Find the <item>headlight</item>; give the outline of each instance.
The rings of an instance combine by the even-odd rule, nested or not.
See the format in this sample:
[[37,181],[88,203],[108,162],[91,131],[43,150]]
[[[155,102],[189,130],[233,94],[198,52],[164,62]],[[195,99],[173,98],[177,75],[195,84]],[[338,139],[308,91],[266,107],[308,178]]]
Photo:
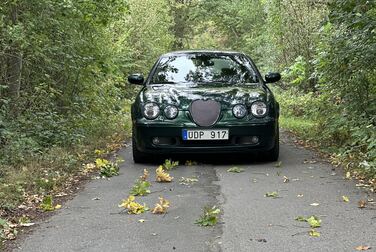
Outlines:
[[259,101],[252,103],[251,110],[252,114],[256,117],[262,117],[266,115],[267,111],[267,105],[263,102]]
[[239,104],[234,106],[232,112],[233,110],[233,114],[235,117],[240,119],[245,117],[247,113],[247,109],[245,105]]
[[156,118],[158,117],[160,113],[160,109],[158,105],[154,103],[148,103],[144,105],[143,110],[143,114],[145,117],[146,118],[151,120]]
[[166,117],[166,118],[171,119],[175,119],[177,116],[179,111],[177,107],[175,106],[168,106],[164,109],[164,113]]

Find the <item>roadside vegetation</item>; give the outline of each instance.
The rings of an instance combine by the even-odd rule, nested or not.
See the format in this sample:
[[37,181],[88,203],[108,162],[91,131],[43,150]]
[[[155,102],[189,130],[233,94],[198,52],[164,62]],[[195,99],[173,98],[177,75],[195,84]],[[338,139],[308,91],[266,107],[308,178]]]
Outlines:
[[[334,164],[344,166],[352,175],[376,185],[376,65],[374,61],[376,53],[376,2],[364,0],[338,0],[326,1],[304,0],[204,0],[116,0],[110,1],[6,0],[0,2],[0,229],[9,231],[0,231],[0,239],[14,237],[5,219],[19,214],[24,202],[32,198],[43,199],[60,193],[59,189],[70,185],[74,174],[89,174],[91,169],[100,169],[101,176],[110,177],[118,173],[117,163],[105,162],[106,155],[118,149],[130,133],[130,104],[137,89],[125,84],[128,73],[138,72],[146,74],[159,55],[170,50],[201,48],[238,50],[249,54],[265,74],[269,70],[282,71],[283,81],[272,87],[281,105],[281,126],[295,133],[309,144],[327,152]],[[179,164],[169,161],[157,169],[159,182],[168,182],[173,179],[167,172]],[[140,178],[136,183],[132,194],[143,195],[148,193],[148,184]],[[136,212],[143,211],[131,196],[123,206],[137,206]],[[158,214],[170,204],[162,198],[157,209]],[[57,206],[47,203],[51,209]],[[233,167],[232,172],[241,172]]]

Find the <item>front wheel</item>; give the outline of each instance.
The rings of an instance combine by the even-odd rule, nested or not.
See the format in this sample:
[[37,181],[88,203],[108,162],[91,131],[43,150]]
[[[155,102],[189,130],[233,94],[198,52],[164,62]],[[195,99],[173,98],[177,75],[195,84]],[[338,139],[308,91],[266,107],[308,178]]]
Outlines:
[[274,147],[270,150],[265,152],[264,155],[264,159],[267,161],[272,161],[270,162],[277,161],[279,157],[279,129],[276,135]]
[[145,154],[146,153],[141,152],[137,149],[136,144],[133,136],[132,139],[132,151],[134,163],[145,163],[151,160],[149,155]]

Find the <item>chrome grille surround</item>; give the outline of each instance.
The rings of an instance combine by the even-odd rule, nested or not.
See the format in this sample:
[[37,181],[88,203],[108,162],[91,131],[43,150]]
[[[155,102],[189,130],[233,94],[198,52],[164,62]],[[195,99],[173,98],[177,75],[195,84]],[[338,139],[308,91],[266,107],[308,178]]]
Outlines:
[[221,110],[221,105],[219,102],[212,100],[196,100],[191,103],[191,104],[189,108],[189,111],[191,115],[194,122],[199,126],[204,127],[208,127],[214,125],[218,120],[220,116]]

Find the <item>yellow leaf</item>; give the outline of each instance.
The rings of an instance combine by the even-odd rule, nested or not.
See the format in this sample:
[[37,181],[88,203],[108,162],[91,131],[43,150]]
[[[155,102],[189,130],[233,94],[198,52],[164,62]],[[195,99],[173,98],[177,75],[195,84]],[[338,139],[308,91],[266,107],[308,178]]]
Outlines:
[[156,203],[155,207],[152,211],[153,214],[162,214],[166,213],[168,208],[169,208],[170,204],[171,203],[162,197],[159,197],[159,203]]
[[309,235],[312,237],[320,237],[320,233],[313,229],[312,228],[309,232]]
[[143,174],[144,175],[140,176],[140,180],[142,181],[146,181],[148,179],[149,175],[149,174],[148,170],[144,169]]
[[356,247],[355,249],[358,251],[363,251],[371,249],[371,247],[369,246],[361,246],[363,245]]
[[99,158],[97,159],[96,159],[95,163],[97,167],[97,168],[101,168],[105,166],[109,163],[109,161],[105,159],[101,159]]
[[348,201],[349,203],[349,198],[346,196],[342,196],[343,201],[347,203]]
[[135,197],[131,195],[127,198],[128,199],[122,201],[122,203],[118,206],[124,208],[128,210],[128,214],[135,214],[137,215],[142,213],[148,210],[145,204],[143,205],[140,204],[134,201],[135,199]]
[[55,206],[55,210],[61,209],[62,205],[58,204]]
[[351,173],[348,171],[346,174],[346,179],[350,179],[351,177]]
[[173,176],[172,178],[168,173],[163,170],[163,166],[159,166],[156,170],[156,180],[159,182],[170,182],[173,180]]

